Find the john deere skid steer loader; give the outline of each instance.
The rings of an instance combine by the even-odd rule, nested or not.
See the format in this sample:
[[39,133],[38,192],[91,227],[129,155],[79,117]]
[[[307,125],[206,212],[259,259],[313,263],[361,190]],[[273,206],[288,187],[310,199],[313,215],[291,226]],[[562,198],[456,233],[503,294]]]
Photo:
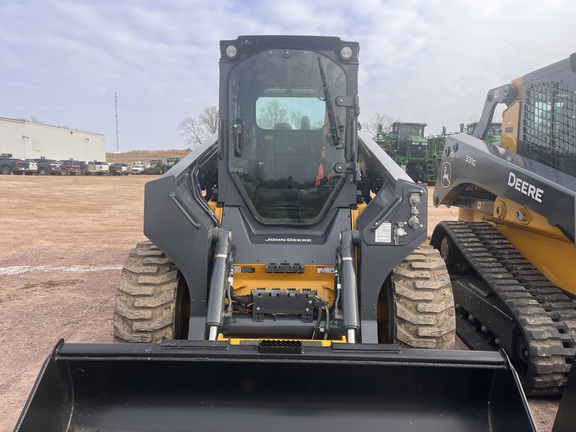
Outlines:
[[[505,349],[520,374],[526,393],[534,395],[554,395],[562,391],[575,357],[576,343],[576,250],[575,241],[576,219],[576,53],[569,58],[542,68],[488,92],[482,116],[471,137],[463,133],[447,137],[437,184],[434,191],[434,203],[460,207],[459,222],[443,222],[435,228],[431,243],[440,250],[450,272],[458,313],[458,333],[471,347],[479,349]],[[500,103],[505,104],[500,142],[483,142],[489,130],[495,108]]]
[[17,430],[124,431],[301,431],[322,430],[535,431],[520,384],[504,353],[454,351],[455,315],[449,277],[440,254],[429,246],[421,246],[427,235],[427,189],[414,183],[372,139],[358,131],[358,44],[330,37],[243,36],[220,44],[220,131],[156,181],[146,183],[144,231],[150,242],[138,244],[127,260],[116,299],[114,331],[118,344],[58,344],[46,363],[17,426]]

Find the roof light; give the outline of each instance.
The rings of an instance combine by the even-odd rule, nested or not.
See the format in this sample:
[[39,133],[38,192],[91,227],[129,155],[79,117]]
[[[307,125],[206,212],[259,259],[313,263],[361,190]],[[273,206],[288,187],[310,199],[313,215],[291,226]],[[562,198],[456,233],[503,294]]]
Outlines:
[[340,51],[340,55],[343,60],[347,60],[346,61],[351,59],[354,51],[352,47],[347,45],[345,45],[341,47]]
[[225,50],[226,56],[231,59],[235,58],[237,56],[238,52],[237,48],[236,46],[231,44],[232,45],[228,45]]

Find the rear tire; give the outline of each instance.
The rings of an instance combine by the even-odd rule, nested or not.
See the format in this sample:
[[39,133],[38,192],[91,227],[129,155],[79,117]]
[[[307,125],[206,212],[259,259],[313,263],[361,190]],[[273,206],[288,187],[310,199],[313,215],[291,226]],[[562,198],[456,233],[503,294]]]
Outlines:
[[0,171],[2,175],[7,175],[11,174],[11,170],[9,166],[2,166],[1,170]]
[[454,301],[450,278],[444,262],[438,251],[429,245],[422,245],[405,259],[393,270],[392,279],[394,290],[396,313],[396,337],[399,343],[403,346],[418,348],[451,349],[455,348],[456,327]]
[[141,242],[131,251],[122,271],[120,284],[115,299],[115,311],[113,319],[113,332],[115,340],[121,342],[157,343],[164,339],[174,339],[179,335],[180,331],[176,327],[176,323],[181,321],[176,315],[178,297],[179,275],[177,267],[166,255],[150,242]]

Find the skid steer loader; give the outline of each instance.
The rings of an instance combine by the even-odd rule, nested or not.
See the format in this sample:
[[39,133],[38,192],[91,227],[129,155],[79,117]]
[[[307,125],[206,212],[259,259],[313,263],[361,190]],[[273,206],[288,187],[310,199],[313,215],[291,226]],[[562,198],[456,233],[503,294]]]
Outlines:
[[[459,222],[441,222],[435,229],[430,242],[441,252],[450,272],[458,313],[457,333],[474,349],[504,349],[519,372],[526,393],[533,395],[552,395],[561,393],[574,360],[576,347],[576,278],[573,273],[576,262],[575,232],[576,228],[576,53],[569,58],[537,70],[488,92],[481,118],[472,135],[458,134],[447,137],[437,184],[434,191],[434,205],[459,206]],[[484,142],[497,104],[505,104],[500,142]]]
[[415,184],[369,136],[358,131],[358,44],[333,37],[275,36],[244,36],[220,43],[220,131],[158,179],[146,184],[144,231],[150,242],[140,243],[131,253],[124,268],[116,299],[114,334],[118,344],[58,344],[46,363],[16,427],[18,431],[40,430],[301,431],[318,430],[535,431],[518,378],[503,352],[454,351],[455,315],[449,277],[440,254],[429,246],[421,246],[427,235],[427,188]]

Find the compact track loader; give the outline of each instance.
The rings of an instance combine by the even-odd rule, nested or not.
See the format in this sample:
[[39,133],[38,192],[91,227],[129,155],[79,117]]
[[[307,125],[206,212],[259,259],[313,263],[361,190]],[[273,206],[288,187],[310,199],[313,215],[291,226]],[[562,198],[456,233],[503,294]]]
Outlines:
[[[519,372],[526,392],[532,395],[553,395],[562,391],[575,356],[576,342],[576,279],[574,272],[576,261],[575,233],[576,227],[576,53],[569,58],[535,71],[488,92],[482,116],[471,137],[465,134],[452,135],[447,138],[434,195],[434,205],[459,206],[458,222],[443,222],[435,228],[431,242],[442,254],[450,273],[458,312],[457,332],[471,347],[479,349],[504,349]],[[495,108],[500,102],[505,104],[500,142],[488,143],[483,141],[489,129]]]
[[39,430],[304,431],[318,430],[535,431],[519,381],[504,352],[452,351],[455,339],[455,312],[449,277],[440,254],[430,246],[420,246],[427,238],[427,188],[415,184],[358,125],[358,44],[334,37],[270,36],[244,36],[220,43],[220,131],[156,181],[146,183],[144,232],[150,241],[137,245],[126,262],[117,295],[113,331],[118,344],[58,344],[46,363],[17,426],[18,431]]

